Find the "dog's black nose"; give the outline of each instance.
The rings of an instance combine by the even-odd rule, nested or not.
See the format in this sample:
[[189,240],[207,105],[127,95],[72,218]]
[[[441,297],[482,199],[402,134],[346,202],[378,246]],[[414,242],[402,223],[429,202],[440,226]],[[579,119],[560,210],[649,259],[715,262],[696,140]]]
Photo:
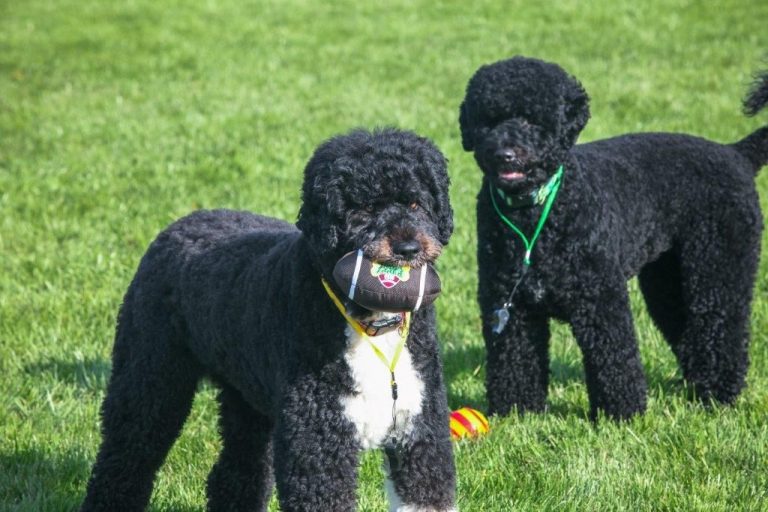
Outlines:
[[417,240],[411,239],[409,240],[402,240],[393,242],[392,246],[392,250],[394,255],[402,257],[404,259],[411,259],[421,250],[421,244]]
[[507,163],[512,163],[516,161],[517,157],[516,152],[509,148],[504,148],[497,150],[494,154],[495,159],[500,162]]

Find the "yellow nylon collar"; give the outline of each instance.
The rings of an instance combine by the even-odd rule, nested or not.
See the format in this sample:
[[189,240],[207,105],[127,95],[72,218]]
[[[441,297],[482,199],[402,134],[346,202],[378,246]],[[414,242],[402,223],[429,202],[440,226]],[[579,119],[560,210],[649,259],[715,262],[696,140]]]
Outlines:
[[368,342],[376,355],[385,365],[393,375],[396,366],[407,340],[410,326],[410,312],[405,312],[403,324],[400,330],[400,340],[396,348],[391,360],[387,358],[383,351],[376,345],[360,323],[354,319],[347,313],[345,308],[328,283],[324,278],[320,278],[326,291],[339,311],[351,327],[364,339]]
[[389,440],[384,446],[384,450],[389,462],[391,472],[396,473],[400,471],[402,458],[402,448],[395,435],[397,428],[396,404],[398,397],[398,388],[394,371],[408,337],[411,313],[405,312],[402,326],[400,330],[400,340],[390,361],[383,352],[366,333],[362,325],[348,315],[345,308],[325,279],[321,278],[324,287],[329,296],[347,322],[361,337],[367,341],[376,355],[390,371],[390,386],[392,398],[392,434]]

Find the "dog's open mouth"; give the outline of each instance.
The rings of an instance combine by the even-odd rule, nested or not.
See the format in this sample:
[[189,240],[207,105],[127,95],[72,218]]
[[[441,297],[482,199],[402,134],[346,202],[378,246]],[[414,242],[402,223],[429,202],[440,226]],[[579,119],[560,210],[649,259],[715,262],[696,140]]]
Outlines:
[[514,182],[519,181],[526,178],[526,174],[520,171],[514,170],[502,170],[498,172],[498,178],[503,181]]

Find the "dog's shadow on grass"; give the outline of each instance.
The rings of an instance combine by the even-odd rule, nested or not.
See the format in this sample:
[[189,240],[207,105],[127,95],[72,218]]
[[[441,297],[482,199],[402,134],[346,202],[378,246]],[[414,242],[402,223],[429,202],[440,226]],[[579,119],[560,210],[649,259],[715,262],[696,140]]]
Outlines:
[[[84,450],[76,449],[65,450],[53,448],[49,450],[37,448],[10,448],[10,452],[4,449],[0,454],[0,474],[5,475],[0,480],[0,494],[3,498],[1,508],[11,510],[36,510],[74,511],[78,510],[84,497],[89,473],[92,462]],[[202,512],[203,506],[174,505],[172,509],[176,512]],[[147,510],[157,512],[169,509],[151,506]]]
[[[0,496],[4,497],[1,503],[10,504],[11,510],[50,510],[73,511],[78,510],[85,495],[88,478],[94,461],[95,454],[88,454],[84,447],[50,446],[20,448],[12,444],[0,449],[0,475],[7,476],[0,479]],[[39,382],[54,381],[65,385],[85,395],[104,391],[111,372],[110,359],[94,357],[86,358],[75,354],[71,359],[49,358],[24,366],[24,372]],[[202,512],[206,507],[181,504],[150,504],[146,510],[153,512],[169,510],[176,512]]]
[[[485,350],[482,346],[453,343],[448,343],[443,354],[445,380],[447,385],[449,406],[453,409],[465,406],[472,407],[482,411],[487,410],[487,402],[485,394]],[[584,377],[583,366],[579,363],[555,358],[550,363],[550,384],[567,385],[573,383],[584,383]],[[572,414],[581,415],[586,414],[579,405],[554,404],[548,403],[547,409],[549,413],[563,416]]]
[[76,510],[83,496],[76,489],[84,486],[83,475],[87,474],[89,463],[83,454],[65,453],[54,455],[34,449],[24,449],[10,453],[0,453],[0,472],[5,475],[0,484],[0,495],[6,496],[3,501],[16,509]]
[[[485,394],[485,349],[481,346],[456,343],[448,343],[444,349],[443,355],[445,379],[448,390],[448,402],[451,409],[467,406],[483,411],[487,411],[487,402]],[[571,386],[586,386],[583,364],[577,359],[553,356],[550,361],[550,396],[546,408],[547,413],[559,417],[577,416],[587,419],[588,411],[583,405],[575,402],[552,399],[552,386],[564,387]],[[671,376],[667,365],[649,364],[644,366],[650,396],[690,395],[684,382],[677,372]]]
[[84,358],[76,357],[72,360],[65,360],[58,358],[53,358],[28,365],[23,368],[27,374],[37,377],[51,377],[56,380],[73,386],[82,391],[96,392],[105,389],[111,370],[111,364],[108,359],[100,358]]
[[83,451],[72,450],[68,451],[64,450],[54,454],[37,448],[27,448],[21,449],[14,447],[9,452],[3,451],[0,455],[0,474],[5,475],[0,481],[0,495],[4,496],[3,503],[10,506],[10,510],[77,510],[84,495],[86,480],[91,462]]
[[443,354],[444,377],[448,391],[448,398],[449,406],[453,409],[464,406],[468,406],[481,410],[485,410],[487,404],[484,391],[484,376],[485,352],[483,348],[475,345],[455,344],[449,344]]

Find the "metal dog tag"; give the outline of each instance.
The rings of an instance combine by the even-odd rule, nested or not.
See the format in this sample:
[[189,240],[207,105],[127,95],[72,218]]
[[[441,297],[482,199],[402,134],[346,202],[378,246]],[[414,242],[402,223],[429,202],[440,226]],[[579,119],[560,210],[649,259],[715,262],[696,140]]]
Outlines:
[[492,329],[493,333],[497,335],[501,333],[504,329],[508,321],[510,316],[509,312],[507,308],[501,308],[494,311],[494,324]]

